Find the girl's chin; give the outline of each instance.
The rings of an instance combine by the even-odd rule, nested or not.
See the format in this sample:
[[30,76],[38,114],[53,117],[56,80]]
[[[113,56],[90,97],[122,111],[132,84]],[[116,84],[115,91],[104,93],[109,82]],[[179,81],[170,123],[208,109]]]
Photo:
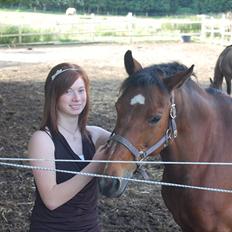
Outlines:
[[78,117],[82,111],[65,111],[67,112],[63,112],[63,114],[69,117]]
[[80,111],[76,111],[74,112],[70,112],[69,115],[74,116],[78,116],[82,113]]
[[76,117],[77,116],[81,114],[83,110],[82,108],[76,109],[70,109],[70,108],[65,110],[61,111],[63,110],[59,111],[63,114],[66,114],[67,115]]

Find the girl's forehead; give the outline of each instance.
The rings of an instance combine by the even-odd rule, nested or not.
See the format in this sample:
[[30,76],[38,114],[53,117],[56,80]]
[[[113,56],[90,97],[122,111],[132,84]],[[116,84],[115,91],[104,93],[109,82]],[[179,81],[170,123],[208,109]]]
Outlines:
[[85,87],[85,84],[82,78],[80,76],[73,84],[70,88],[76,88]]

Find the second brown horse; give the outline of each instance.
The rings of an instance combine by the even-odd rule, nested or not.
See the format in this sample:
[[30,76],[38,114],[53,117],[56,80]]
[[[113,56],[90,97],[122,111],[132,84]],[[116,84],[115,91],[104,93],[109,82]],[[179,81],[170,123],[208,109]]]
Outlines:
[[219,89],[222,89],[223,78],[225,77],[225,79],[227,87],[227,92],[230,96],[231,92],[231,88],[232,70],[232,44],[231,46],[227,46],[221,53],[218,58],[214,69],[214,75],[213,80],[211,79],[210,78],[211,86],[212,87]]

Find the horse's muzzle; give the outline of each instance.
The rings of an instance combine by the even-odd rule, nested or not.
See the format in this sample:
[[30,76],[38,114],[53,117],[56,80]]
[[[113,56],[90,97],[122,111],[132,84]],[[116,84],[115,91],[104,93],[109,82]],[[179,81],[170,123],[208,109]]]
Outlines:
[[123,193],[125,190],[127,186],[128,182],[127,180],[123,180],[119,178],[117,179],[104,178],[100,178],[99,181],[99,189],[101,194],[107,197],[120,197]]

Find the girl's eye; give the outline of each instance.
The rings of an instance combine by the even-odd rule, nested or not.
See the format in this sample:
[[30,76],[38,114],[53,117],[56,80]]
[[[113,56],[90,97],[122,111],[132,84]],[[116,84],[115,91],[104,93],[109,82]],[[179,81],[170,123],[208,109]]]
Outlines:
[[148,120],[149,124],[153,125],[159,122],[161,118],[161,116],[159,115],[157,115],[152,117]]
[[82,93],[86,90],[83,89],[79,89],[79,93]]
[[70,90],[69,88],[68,91],[67,89],[65,93],[67,94],[71,94],[72,92],[71,88]]

